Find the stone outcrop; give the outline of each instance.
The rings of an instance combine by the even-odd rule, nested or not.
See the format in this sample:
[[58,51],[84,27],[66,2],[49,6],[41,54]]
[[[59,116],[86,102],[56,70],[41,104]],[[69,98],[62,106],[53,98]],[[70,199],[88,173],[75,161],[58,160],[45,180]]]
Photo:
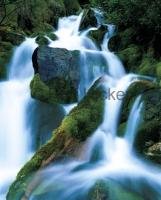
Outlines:
[[48,103],[69,103],[76,102],[77,100],[77,93],[79,85],[80,76],[79,63],[79,52],[77,51],[69,51],[65,49],[56,48],[52,48],[45,46],[43,46],[38,48],[34,51],[32,59],[35,72],[35,76],[31,84],[31,91],[32,97],[45,102]]

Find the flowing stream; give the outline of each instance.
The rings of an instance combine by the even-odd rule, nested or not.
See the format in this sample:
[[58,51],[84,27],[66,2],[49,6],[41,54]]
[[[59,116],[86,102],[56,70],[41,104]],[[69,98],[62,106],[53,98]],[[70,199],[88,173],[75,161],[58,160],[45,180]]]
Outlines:
[[[42,181],[36,190],[32,194],[31,199],[82,200],[88,199],[88,193],[98,180],[102,180],[106,182],[113,181],[125,188],[139,195],[139,199],[148,199],[153,200],[161,199],[161,172],[152,166],[146,164],[134,155],[133,148],[134,139],[137,132],[137,128],[141,122],[141,114],[143,103],[140,95],[136,99],[130,113],[124,137],[120,139],[117,135],[119,120],[121,113],[121,108],[123,101],[117,98],[113,99],[108,95],[105,104],[104,119],[102,123],[92,136],[87,142],[84,158],[80,160],[74,160],[64,164],[58,164],[50,167],[40,173]],[[9,67],[9,77],[7,81],[0,83],[0,110],[0,178],[0,200],[4,200],[9,185],[22,165],[29,159],[31,153],[30,146],[30,127],[26,127],[26,108],[28,104],[32,100],[30,97],[29,84],[33,74],[31,55],[37,46],[34,39],[28,39],[15,49],[13,57]],[[59,39],[53,41],[48,38],[50,42],[49,46],[54,48],[57,47],[80,51],[80,69],[81,77],[78,94],[78,100],[82,99],[94,81],[101,76],[104,76],[104,87],[113,91],[121,91],[125,93],[130,85],[134,82],[140,79],[148,79],[148,77],[141,77],[134,74],[126,74],[123,65],[117,56],[108,50],[108,42],[113,35],[115,30],[115,26],[104,24],[102,14],[95,10],[95,14],[98,23],[96,27],[93,27],[83,31],[79,31],[80,25],[82,21],[83,12],[78,16],[70,16],[59,19],[58,28],[55,33]],[[89,35],[91,31],[97,31],[102,24],[107,28],[107,32],[104,37],[102,43],[99,47],[90,39]],[[116,200],[123,200],[114,193],[109,194],[109,199]],[[66,112],[69,112],[75,105],[65,106]]]
[[32,59],[32,54],[37,45],[35,42],[35,39],[26,39],[21,45],[14,50],[14,54],[9,67],[8,80],[0,83],[0,111],[0,148],[0,200],[4,200],[9,185],[14,179],[18,171],[29,158],[31,153],[30,150],[30,127],[27,127],[26,123],[26,119],[27,115],[26,110],[28,104],[31,100],[29,86],[31,79],[33,75]]

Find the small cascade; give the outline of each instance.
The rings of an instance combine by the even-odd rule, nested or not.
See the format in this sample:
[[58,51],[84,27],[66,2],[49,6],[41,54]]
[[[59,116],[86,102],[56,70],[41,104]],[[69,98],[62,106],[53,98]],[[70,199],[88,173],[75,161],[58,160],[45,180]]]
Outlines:
[[141,96],[138,96],[136,99],[136,100],[133,105],[132,109],[130,113],[127,125],[127,128],[125,134],[125,141],[126,139],[128,143],[132,148],[137,132],[137,130],[141,122],[141,113],[143,106],[143,102],[141,102]]
[[34,71],[32,65],[32,54],[35,49],[37,46],[36,41],[35,43],[35,38],[26,38],[26,39],[20,46],[15,49],[13,58],[12,58],[10,63],[9,66],[9,72],[8,74],[9,80],[15,79],[18,80],[23,80],[28,78],[32,79],[31,78],[33,75]]
[[[108,43],[109,39],[113,36],[115,30],[115,26],[113,25],[104,24],[102,13],[99,11],[94,9],[95,16],[97,17],[97,27],[91,27],[84,31],[79,31],[80,26],[82,17],[84,12],[77,16],[73,16],[65,17],[60,19],[58,25],[58,30],[54,32],[58,38],[55,42],[49,39],[49,46],[55,48],[55,47],[60,48],[65,48],[69,50],[80,50],[80,72],[81,76],[78,94],[78,100],[81,100],[95,80],[104,74],[108,73],[112,76],[118,78],[122,77],[126,73],[121,62],[113,53],[109,51],[108,47]],[[104,37],[102,45],[101,44],[102,51],[100,51],[93,41],[88,37],[89,32],[96,30],[100,27],[101,23],[107,28],[107,32]],[[102,65],[102,67],[99,66]]]
[[27,116],[26,109],[28,104],[31,100],[29,86],[33,74],[32,59],[32,54],[34,50],[37,46],[34,39],[27,38],[19,47],[15,48],[13,56],[11,62],[9,65],[8,81],[0,82],[0,96],[1,94],[0,103],[0,139],[0,193],[0,200],[5,200],[5,193],[7,192],[8,186],[15,177],[18,171],[30,156],[30,133],[29,127],[26,126],[26,120]]

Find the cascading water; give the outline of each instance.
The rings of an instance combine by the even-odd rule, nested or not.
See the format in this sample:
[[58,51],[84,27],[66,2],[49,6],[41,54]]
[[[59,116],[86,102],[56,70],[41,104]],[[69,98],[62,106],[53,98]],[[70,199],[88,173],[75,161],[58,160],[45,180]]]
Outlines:
[[[160,182],[161,172],[153,167],[144,163],[137,158],[132,150],[132,145],[137,131],[137,127],[140,122],[141,116],[141,110],[143,105],[140,95],[136,100],[132,108],[129,118],[124,138],[117,137],[117,130],[121,111],[122,99],[111,99],[107,91],[107,99],[105,101],[105,109],[103,122],[93,135],[88,142],[86,150],[87,154],[83,160],[74,160],[64,164],[57,164],[39,173],[39,176],[42,182],[32,194],[30,199],[39,199],[77,200],[88,199],[88,192],[95,184],[99,180],[107,181],[112,180],[129,190],[135,192],[145,199],[156,200],[161,198],[161,180]],[[31,59],[32,53],[37,46],[34,39],[26,39],[15,51],[10,67],[8,81],[0,82],[0,91],[1,95],[0,104],[1,108],[0,119],[0,123],[1,127],[0,132],[0,200],[4,200],[6,191],[10,182],[15,176],[17,172],[26,160],[30,154],[28,134],[29,130],[25,123],[26,117],[26,106],[30,100],[29,89],[29,83],[33,73],[31,63]],[[55,41],[50,40],[50,47],[54,47],[65,48],[69,50],[80,50],[80,67],[81,77],[78,95],[80,100],[84,96],[94,80],[103,75],[104,75],[104,86],[106,90],[126,92],[129,86],[134,82],[141,78],[147,78],[131,74],[126,75],[122,64],[115,54],[109,51],[108,46],[108,42],[114,32],[114,26],[105,24],[102,20],[102,14],[97,10],[94,12],[98,22],[97,27],[93,27],[81,32],[78,30],[82,19],[83,13],[78,16],[72,16],[63,18],[59,20],[58,29],[55,33],[59,39]],[[97,30],[103,24],[108,30],[99,49],[93,41],[88,37],[89,31]],[[109,193],[109,199],[114,200],[123,200]],[[65,107],[67,113],[75,105]]]
[[[39,199],[77,200],[88,199],[88,193],[98,180],[108,181],[113,181],[138,195],[136,199],[142,199],[157,200],[161,199],[161,183],[160,179],[161,175],[161,171],[150,165],[145,164],[135,156],[132,146],[134,141],[138,126],[141,120],[141,112],[143,104],[141,101],[141,96],[138,97],[134,103],[128,121],[127,127],[123,138],[117,137],[117,132],[119,120],[121,113],[121,106],[124,99],[110,98],[107,91],[107,98],[105,101],[105,110],[103,122],[90,139],[86,149],[87,153],[83,160],[76,160],[70,161],[64,164],[57,164],[39,173],[39,177],[41,180],[39,185],[33,192],[30,199],[34,200]],[[132,83],[141,79],[145,79],[148,77],[143,77],[132,74],[126,74],[121,62],[108,48],[108,40],[112,37],[114,29],[114,25],[106,25],[108,31],[105,35],[100,50],[88,37],[89,31],[95,30],[100,27],[102,18],[99,18],[97,28],[91,28],[83,32],[79,32],[79,26],[81,21],[82,13],[78,16],[72,16],[63,18],[59,20],[58,30],[55,32],[59,39],[55,41],[50,41],[50,46],[55,47],[66,48],[70,50],[80,50],[81,54],[80,56],[81,72],[82,76],[80,82],[79,95],[80,99],[82,98],[94,80],[104,74],[104,86],[106,90],[126,92],[128,88]],[[91,60],[103,60],[103,64],[106,68],[101,68],[101,63],[96,63],[96,72],[94,62],[90,66],[89,62],[89,54],[92,59]],[[123,200],[114,194],[109,192],[108,200]],[[98,11],[95,16],[98,16]]]
[[35,42],[35,39],[31,39],[27,38],[21,45],[14,50],[14,54],[9,67],[8,80],[0,83],[0,96],[1,94],[0,103],[0,139],[0,200],[4,200],[8,187],[11,182],[15,177],[18,171],[29,157],[30,153],[29,142],[29,129],[26,125],[26,116],[27,118],[26,108],[28,104],[31,99],[30,96],[29,85],[33,74],[32,59],[32,54],[37,45]]

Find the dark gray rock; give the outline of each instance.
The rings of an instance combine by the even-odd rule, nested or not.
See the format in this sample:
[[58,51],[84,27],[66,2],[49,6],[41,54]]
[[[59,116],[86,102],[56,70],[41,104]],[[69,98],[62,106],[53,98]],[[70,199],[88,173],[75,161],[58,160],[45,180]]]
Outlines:
[[[46,46],[42,46],[35,49],[35,50],[32,57],[33,65],[36,74],[31,84],[31,93],[32,97],[44,102],[49,103],[69,103],[76,102],[77,100],[77,93],[79,85],[80,80],[80,76],[79,51],[70,51],[66,49],[60,48],[53,48]],[[48,94],[42,95],[44,93],[39,90],[42,90],[44,87]],[[42,98],[42,96],[44,97],[46,98]]]
[[79,55],[78,51],[69,51],[65,49],[59,48],[52,48],[45,46],[38,48],[37,57],[38,67],[38,71],[40,75],[41,80],[45,82],[57,77],[65,79],[69,79],[77,81],[79,81]]

